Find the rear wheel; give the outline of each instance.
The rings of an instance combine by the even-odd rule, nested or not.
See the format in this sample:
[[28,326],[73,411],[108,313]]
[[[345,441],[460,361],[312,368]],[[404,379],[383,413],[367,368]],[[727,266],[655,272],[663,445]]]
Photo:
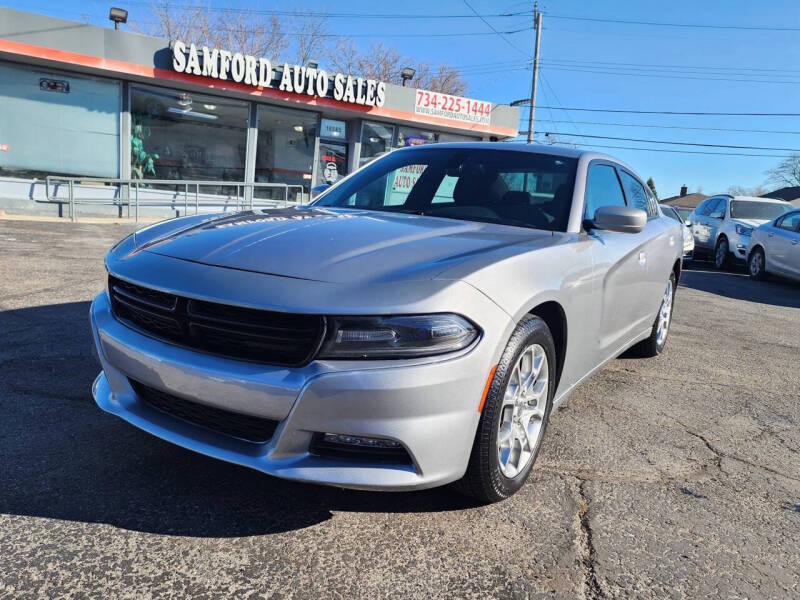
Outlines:
[[716,245],[714,257],[716,268],[720,270],[726,270],[729,264],[729,244],[727,238],[721,236]]
[[667,339],[671,323],[674,303],[676,282],[676,277],[674,271],[670,275],[658,312],[649,337],[631,348],[631,354],[644,358],[654,357],[660,354],[666,346]]
[[748,269],[750,278],[757,280],[763,280],[766,274],[765,267],[765,257],[763,249],[757,246],[750,254],[748,261]]
[[456,489],[483,502],[494,502],[507,498],[520,489],[527,479],[538,454],[545,433],[551,410],[556,369],[555,347],[551,333],[544,321],[536,317],[527,317],[517,326],[506,347],[490,384],[465,477],[455,484]]

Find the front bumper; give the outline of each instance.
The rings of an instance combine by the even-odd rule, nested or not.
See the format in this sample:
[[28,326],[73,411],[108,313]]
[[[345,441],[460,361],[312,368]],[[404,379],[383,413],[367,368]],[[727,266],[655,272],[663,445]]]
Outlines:
[[[496,362],[500,339],[513,324],[495,305],[487,306],[493,322],[478,344],[456,355],[413,361],[315,361],[302,368],[274,367],[231,360],[195,352],[145,336],[123,325],[113,317],[105,291],[95,298],[91,308],[92,331],[103,371],[93,385],[93,395],[99,407],[160,438],[194,451],[283,478],[361,489],[408,490],[441,485],[460,478],[465,472],[480,414],[476,412],[490,366]],[[136,395],[129,380],[199,403],[234,412],[276,420],[280,425],[267,443],[248,442],[185,421],[157,410]],[[315,432],[386,438],[400,442],[411,456],[411,464],[393,464],[317,456],[309,450]]]

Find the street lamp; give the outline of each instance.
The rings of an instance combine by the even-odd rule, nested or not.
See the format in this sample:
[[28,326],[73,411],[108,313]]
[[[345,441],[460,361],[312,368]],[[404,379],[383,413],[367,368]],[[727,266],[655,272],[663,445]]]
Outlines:
[[415,69],[410,67],[405,67],[407,68],[403,68],[400,74],[402,79],[402,86],[406,86],[406,82],[412,80],[415,75]]
[[530,98],[526,98],[518,100],[517,100],[510,102],[510,106],[514,107],[515,106],[520,106],[530,104],[531,100]]
[[109,19],[114,22],[115,31],[119,29],[119,23],[127,23],[128,14],[127,10],[115,7],[112,7],[109,14]]

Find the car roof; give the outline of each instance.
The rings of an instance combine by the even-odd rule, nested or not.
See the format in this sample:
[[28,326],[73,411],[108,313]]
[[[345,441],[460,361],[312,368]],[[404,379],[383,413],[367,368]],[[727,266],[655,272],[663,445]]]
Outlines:
[[733,200],[739,201],[756,202],[768,203],[779,204],[788,204],[786,201],[779,199],[766,198],[749,196],[741,196],[737,195],[730,198]]

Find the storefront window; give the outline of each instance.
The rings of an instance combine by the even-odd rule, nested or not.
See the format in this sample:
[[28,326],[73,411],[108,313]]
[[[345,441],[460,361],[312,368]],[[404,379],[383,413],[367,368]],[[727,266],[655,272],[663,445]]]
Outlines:
[[167,179],[233,181],[244,181],[248,116],[248,102],[224,98],[158,88],[133,87],[132,91],[131,130],[131,177],[145,179]]
[[120,86],[117,82],[34,69],[30,67],[20,68],[0,64],[0,176],[25,178],[42,177],[51,174],[80,176],[117,177],[119,172]]
[[395,130],[394,126],[380,123],[363,122],[361,132],[361,150],[359,160],[359,166],[363,166],[391,149]]
[[[279,183],[303,187],[303,193],[308,194],[310,190],[314,158],[314,154],[318,123],[318,117],[315,113],[284,108],[258,105],[258,133],[255,172],[255,181],[265,183]],[[256,188],[255,197],[282,199],[284,195],[284,188]],[[293,200],[300,189],[294,188],[289,190],[289,197]]]
[[424,130],[410,127],[399,127],[395,147],[400,148],[410,146],[424,145],[439,142],[439,133]]

